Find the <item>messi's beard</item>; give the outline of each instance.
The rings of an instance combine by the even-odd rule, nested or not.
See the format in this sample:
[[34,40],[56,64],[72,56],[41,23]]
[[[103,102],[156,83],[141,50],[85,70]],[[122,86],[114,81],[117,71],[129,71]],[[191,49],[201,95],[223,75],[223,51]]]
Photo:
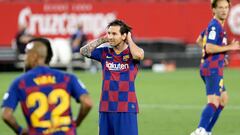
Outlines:
[[118,46],[127,42],[124,40],[123,41],[118,43],[111,47],[117,48],[120,47]]

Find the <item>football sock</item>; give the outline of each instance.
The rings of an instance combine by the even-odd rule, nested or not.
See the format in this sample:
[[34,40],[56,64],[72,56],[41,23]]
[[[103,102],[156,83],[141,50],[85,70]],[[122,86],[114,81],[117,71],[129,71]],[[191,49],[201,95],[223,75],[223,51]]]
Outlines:
[[200,127],[201,127],[205,129],[207,128],[211,119],[216,111],[216,106],[214,104],[210,103],[208,103],[204,109],[203,109],[199,125],[197,126]]
[[225,106],[220,105],[219,106],[213,116],[209,124],[206,129],[207,132],[211,132],[212,129],[218,119],[220,114],[222,111],[224,107]]

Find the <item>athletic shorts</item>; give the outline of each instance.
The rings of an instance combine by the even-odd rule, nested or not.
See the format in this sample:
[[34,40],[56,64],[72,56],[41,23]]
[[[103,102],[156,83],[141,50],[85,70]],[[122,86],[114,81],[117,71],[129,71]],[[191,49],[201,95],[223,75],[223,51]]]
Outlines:
[[99,117],[99,135],[138,135],[138,130],[137,117],[137,113],[127,112],[100,112]]
[[205,84],[206,90],[206,95],[216,95],[220,96],[221,94],[221,92],[226,90],[223,82],[223,77],[221,76],[201,76],[201,77]]

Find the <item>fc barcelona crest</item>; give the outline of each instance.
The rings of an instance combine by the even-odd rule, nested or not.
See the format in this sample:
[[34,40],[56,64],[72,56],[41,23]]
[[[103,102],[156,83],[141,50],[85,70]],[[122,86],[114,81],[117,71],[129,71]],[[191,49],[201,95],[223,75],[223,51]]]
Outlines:
[[123,57],[123,61],[128,61],[129,57],[129,55],[124,55]]

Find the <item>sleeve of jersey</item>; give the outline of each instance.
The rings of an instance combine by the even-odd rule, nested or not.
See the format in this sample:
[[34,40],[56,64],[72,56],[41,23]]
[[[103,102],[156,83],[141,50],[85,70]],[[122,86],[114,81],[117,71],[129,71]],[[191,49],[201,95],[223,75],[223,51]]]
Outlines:
[[205,30],[203,30],[200,34],[201,37],[203,38],[205,34]]
[[220,36],[220,28],[216,25],[211,25],[208,27],[207,38],[207,43],[209,43],[217,45],[217,42]]
[[100,61],[101,61],[102,57],[102,53],[104,50],[104,48],[102,47],[98,48],[97,48],[93,51],[92,51],[90,59],[91,58],[95,60]]
[[4,107],[8,107],[13,109],[14,110],[16,109],[19,99],[17,95],[20,95],[17,93],[18,89],[18,84],[16,80],[11,84],[12,85],[8,88],[10,89],[4,94],[2,105],[1,107],[3,108]]
[[88,93],[85,86],[81,81],[79,78],[78,80],[76,76],[71,76],[71,82],[70,80],[71,86],[71,95],[78,103],[79,101],[80,96],[84,94],[88,94]]

